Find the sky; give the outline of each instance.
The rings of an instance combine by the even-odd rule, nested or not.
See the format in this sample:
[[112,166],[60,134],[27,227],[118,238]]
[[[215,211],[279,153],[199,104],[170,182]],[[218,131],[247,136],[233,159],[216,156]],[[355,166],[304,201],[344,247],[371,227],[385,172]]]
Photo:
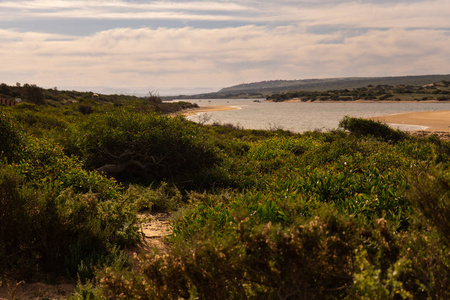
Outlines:
[[0,1],[0,82],[10,84],[27,83],[49,88],[106,91],[113,93],[129,93],[188,94],[213,91],[233,85],[268,80],[285,80],[318,78],[450,74],[450,0],[376,0],[335,1],[327,0],[246,0],[200,1],[178,0],[167,1],[117,0],[28,0]]

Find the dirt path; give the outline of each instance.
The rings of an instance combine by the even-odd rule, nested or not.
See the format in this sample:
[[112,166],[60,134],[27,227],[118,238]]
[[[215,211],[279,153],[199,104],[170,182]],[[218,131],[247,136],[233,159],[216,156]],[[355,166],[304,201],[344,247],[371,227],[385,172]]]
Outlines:
[[138,214],[138,217],[142,219],[149,219],[149,221],[142,224],[142,232],[144,236],[143,247],[145,251],[151,251],[155,247],[163,252],[167,249],[167,245],[164,242],[164,238],[171,233],[171,228],[169,222],[169,213],[160,213],[144,212]]
[[75,285],[71,283],[64,283],[53,285],[42,283],[9,282],[11,283],[4,283],[0,288],[0,300],[19,300],[17,299],[24,300],[49,299],[63,299],[69,296],[73,293],[75,289]]

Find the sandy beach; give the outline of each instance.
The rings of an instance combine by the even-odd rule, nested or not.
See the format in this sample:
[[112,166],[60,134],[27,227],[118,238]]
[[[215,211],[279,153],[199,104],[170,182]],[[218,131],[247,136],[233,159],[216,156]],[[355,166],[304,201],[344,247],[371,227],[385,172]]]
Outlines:
[[417,112],[389,115],[370,118],[371,119],[394,125],[404,125],[402,126],[415,125],[424,126],[425,128],[423,130],[431,132],[445,132],[450,133],[450,109],[445,111],[435,111]]
[[185,110],[181,112],[182,115],[187,116],[191,116],[195,115],[199,113],[210,112],[214,111],[218,111],[235,110],[239,109],[239,108],[231,106],[221,105],[223,106],[208,106],[191,109]]

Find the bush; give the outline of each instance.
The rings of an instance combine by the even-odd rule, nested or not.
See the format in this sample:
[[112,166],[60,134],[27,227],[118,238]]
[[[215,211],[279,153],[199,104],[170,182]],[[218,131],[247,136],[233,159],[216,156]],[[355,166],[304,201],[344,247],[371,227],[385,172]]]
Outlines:
[[396,142],[407,138],[407,134],[399,130],[395,130],[391,128],[387,125],[383,123],[378,121],[374,121],[362,118],[353,118],[346,116],[339,122],[339,127],[349,131],[353,134],[360,136],[370,136],[381,139],[385,141],[389,141]]
[[139,185],[130,185],[126,192],[123,195],[123,197],[127,198],[127,201],[135,204],[138,210],[150,210],[164,212],[170,212],[174,211],[180,207],[182,202],[182,195],[176,187],[170,186],[166,183],[162,182],[158,188],[154,189],[151,187],[143,187]]
[[99,174],[81,169],[81,164],[77,159],[67,157],[60,146],[51,140],[23,136],[21,150],[12,163],[8,165],[0,161],[0,233],[0,273],[16,278],[26,279],[45,274],[57,276],[64,275],[75,277],[78,273],[82,278],[92,276],[95,266],[114,260],[117,253],[113,251],[114,247],[133,245],[139,242],[137,212],[135,204],[127,199],[120,199],[120,188],[115,181],[104,177]]
[[24,177],[19,174],[16,169],[6,166],[0,166],[0,204],[2,208],[0,215],[0,269],[2,273],[15,278],[28,279],[44,274],[76,276],[78,272],[83,272],[83,277],[92,275],[95,267],[98,263],[106,261],[112,250],[112,245],[122,246],[136,244],[139,240],[136,212],[131,206],[113,199],[108,201],[100,201],[93,193],[75,194],[71,188],[59,193],[59,187],[50,181],[41,188],[35,188],[27,184]]
[[112,174],[119,179],[129,181],[134,177],[139,181],[147,182],[181,178],[212,167],[219,159],[212,142],[201,128],[181,117],[167,117],[154,114],[145,114],[133,113],[124,109],[116,113],[92,116],[78,128],[78,132],[75,143],[79,148],[87,168],[94,169]]
[[109,298],[122,293],[130,298],[161,299],[175,299],[192,297],[202,299],[282,299],[290,297],[297,299],[335,299],[342,296],[352,281],[352,257],[357,226],[350,220],[332,213],[326,213],[322,216],[307,220],[285,228],[269,223],[255,228],[245,219],[236,219],[233,226],[233,233],[217,237],[209,230],[201,231],[191,240],[185,243],[179,239],[168,255],[151,254],[140,261],[141,275],[131,273],[125,274],[118,274],[111,270],[104,271],[100,280],[104,295]]
[[88,115],[88,114],[92,113],[92,107],[88,105],[79,105],[78,110],[80,112],[84,115]]
[[[445,242],[450,246],[450,170],[439,169],[439,168],[416,178],[411,190],[409,192],[409,197],[410,199],[420,211],[423,215],[438,231]],[[420,181],[416,180],[420,177]]]
[[20,132],[15,127],[10,117],[4,113],[5,112],[0,111],[0,157],[4,157],[8,160],[11,161],[13,158],[18,156],[21,150],[22,142],[22,137]]

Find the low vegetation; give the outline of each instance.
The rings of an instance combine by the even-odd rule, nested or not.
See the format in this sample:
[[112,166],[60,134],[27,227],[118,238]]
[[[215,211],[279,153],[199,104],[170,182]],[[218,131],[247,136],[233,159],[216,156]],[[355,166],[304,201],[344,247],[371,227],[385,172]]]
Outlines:
[[[449,221],[450,143],[434,137],[419,138],[391,129],[383,124],[363,119],[344,118],[338,131],[296,133],[280,130],[247,130],[227,125],[199,125],[180,117],[170,117],[156,113],[150,101],[140,100],[117,105],[91,100],[82,103],[92,108],[88,113],[75,102],[56,107],[24,103],[11,107],[0,107],[0,237],[0,280],[54,280],[62,277],[79,283],[71,299],[261,299],[444,299],[450,297]],[[136,247],[142,239],[137,214],[139,210],[172,211],[172,233],[166,240],[168,247],[164,253],[156,249],[142,253]]]
[[293,99],[296,99],[304,102],[321,100],[322,101],[351,101],[360,100],[383,101],[423,101],[427,100],[450,101],[450,81],[443,81],[422,86],[410,85],[398,85],[394,86],[390,85],[371,85],[364,87],[349,89],[318,91],[293,90],[281,93],[275,93],[267,96],[267,100],[271,100],[275,102],[281,102]]

